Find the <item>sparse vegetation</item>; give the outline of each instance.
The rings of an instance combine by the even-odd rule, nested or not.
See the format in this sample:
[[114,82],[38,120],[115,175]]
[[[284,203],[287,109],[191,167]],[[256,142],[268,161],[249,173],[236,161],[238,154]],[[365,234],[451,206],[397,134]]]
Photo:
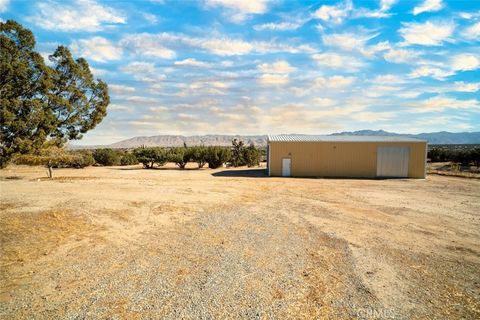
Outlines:
[[49,178],[53,178],[53,168],[56,167],[63,166],[77,162],[81,162],[81,156],[77,154],[73,154],[65,151],[64,149],[53,146],[49,146],[49,147],[41,150],[35,154],[18,155],[15,159],[16,164],[37,165],[44,165],[48,170],[48,174]]

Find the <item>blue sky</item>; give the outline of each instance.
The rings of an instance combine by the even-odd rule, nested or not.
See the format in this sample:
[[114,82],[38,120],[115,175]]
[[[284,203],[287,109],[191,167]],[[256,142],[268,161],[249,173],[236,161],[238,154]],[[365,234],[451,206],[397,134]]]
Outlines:
[[38,51],[46,58],[60,44],[68,46],[76,57],[86,57],[95,75],[108,83],[112,100],[106,119],[95,129],[87,134],[78,144],[98,144],[109,143],[134,136],[165,134],[263,134],[296,133],[317,134],[364,129],[382,129],[390,131],[414,133],[447,130],[455,132],[480,130],[480,0],[447,1],[443,0],[303,1],[272,0],[126,1],[98,1],[90,0],[62,1],[49,0],[29,1],[0,0],[0,16],[2,20],[15,19],[35,33]]

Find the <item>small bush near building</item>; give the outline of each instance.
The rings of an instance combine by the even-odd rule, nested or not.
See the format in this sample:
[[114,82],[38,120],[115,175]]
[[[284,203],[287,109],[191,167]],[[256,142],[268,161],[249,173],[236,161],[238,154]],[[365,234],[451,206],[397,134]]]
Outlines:
[[231,153],[230,149],[222,147],[214,146],[210,147],[207,147],[206,155],[206,159],[208,163],[209,168],[215,169],[221,166],[225,163],[231,159]]
[[259,165],[262,158],[262,151],[254,146],[255,145],[251,144],[246,148],[244,148],[243,153],[243,159],[245,163],[248,167],[258,166]]

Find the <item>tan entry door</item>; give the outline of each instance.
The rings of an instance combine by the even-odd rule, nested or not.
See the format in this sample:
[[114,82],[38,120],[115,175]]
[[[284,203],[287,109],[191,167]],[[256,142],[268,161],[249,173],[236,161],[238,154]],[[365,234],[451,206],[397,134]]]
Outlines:
[[409,147],[378,147],[377,152],[377,177],[408,177],[409,157]]
[[287,177],[291,176],[291,159],[289,158],[283,158],[282,161],[282,176]]

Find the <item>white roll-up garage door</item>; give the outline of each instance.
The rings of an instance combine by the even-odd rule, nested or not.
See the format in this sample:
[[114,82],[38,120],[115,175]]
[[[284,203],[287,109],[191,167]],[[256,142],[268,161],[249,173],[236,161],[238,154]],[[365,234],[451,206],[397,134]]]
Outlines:
[[409,157],[409,147],[378,147],[377,152],[377,177],[408,177]]

